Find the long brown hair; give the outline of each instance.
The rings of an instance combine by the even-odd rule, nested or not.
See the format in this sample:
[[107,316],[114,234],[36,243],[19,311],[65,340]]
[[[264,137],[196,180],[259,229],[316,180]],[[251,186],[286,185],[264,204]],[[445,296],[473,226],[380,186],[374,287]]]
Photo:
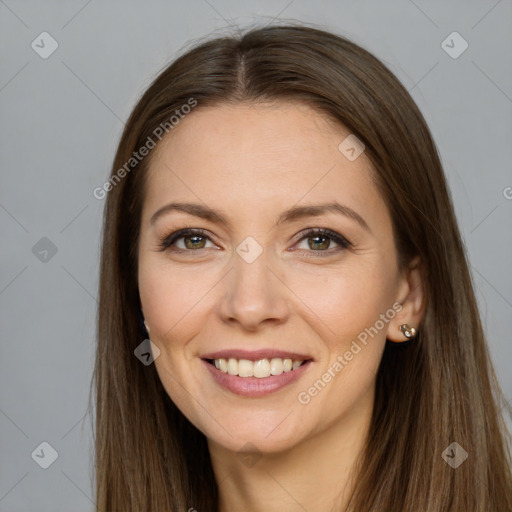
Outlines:
[[[133,354],[146,335],[140,321],[137,275],[137,251],[146,172],[152,155],[134,162],[133,155],[166,123],[171,137],[170,116],[193,98],[198,108],[229,102],[291,100],[304,102],[343,124],[366,145],[365,153],[374,166],[374,177],[390,211],[401,267],[419,254],[427,300],[424,318],[414,341],[403,344],[387,343],[377,377],[375,403],[369,436],[358,467],[357,483],[349,507],[349,511],[512,512],[512,484],[509,439],[500,411],[504,402],[490,361],[465,252],[439,156],[426,123],[406,89],[382,63],[363,48],[342,37],[315,28],[291,25],[254,29],[234,37],[217,37],[197,44],[160,73],[134,108],[120,141],[109,180],[104,217],[98,316],[98,343],[94,379],[96,403],[95,440],[96,507],[99,512],[217,510],[217,490],[205,437],[178,411],[161,384],[154,365],[143,365]],[[442,453],[454,441],[469,453],[467,460],[455,469],[443,460]]]

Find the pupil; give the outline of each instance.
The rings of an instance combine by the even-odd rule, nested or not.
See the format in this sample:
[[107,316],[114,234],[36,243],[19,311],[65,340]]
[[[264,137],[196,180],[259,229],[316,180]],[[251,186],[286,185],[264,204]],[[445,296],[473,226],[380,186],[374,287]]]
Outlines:
[[[315,236],[317,237],[312,237],[313,240],[324,240],[324,241],[323,245],[320,241],[320,243],[322,249],[327,248],[329,242],[327,237],[321,236]],[[318,244],[318,242],[314,242],[314,244]],[[312,247],[311,247],[311,243],[309,248],[314,248]],[[318,250],[318,247],[317,248]]]
[[201,243],[203,241],[201,236],[190,236],[185,239],[187,242],[186,244],[188,248],[197,248],[198,246],[197,242]]

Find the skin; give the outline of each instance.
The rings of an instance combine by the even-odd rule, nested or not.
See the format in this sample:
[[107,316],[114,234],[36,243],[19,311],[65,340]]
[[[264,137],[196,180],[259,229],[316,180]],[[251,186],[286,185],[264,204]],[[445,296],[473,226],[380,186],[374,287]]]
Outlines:
[[[398,342],[407,340],[398,328],[403,322],[418,327],[423,313],[423,289],[416,261],[401,273],[398,268],[389,212],[372,180],[372,166],[364,154],[350,162],[337,148],[350,131],[304,104],[279,102],[270,104],[240,104],[198,108],[179,123],[155,151],[150,167],[142,215],[138,275],[141,304],[152,342],[162,351],[154,364],[168,394],[188,419],[206,435],[220,494],[220,511],[328,510],[336,504],[345,506],[352,486],[350,475],[365,440],[374,402],[375,379],[386,338]],[[216,350],[241,348],[252,350],[277,347],[310,355],[313,361],[299,379],[277,392],[258,398],[241,397],[220,387],[205,368],[200,356]],[[343,356],[357,336],[391,310],[394,314],[354,357],[305,405],[297,400]],[[353,208],[367,223],[370,232],[349,217],[332,212],[275,225],[276,218],[290,207],[334,202]],[[194,202],[219,210],[230,221],[228,226],[172,210],[151,224],[152,214],[170,202]],[[191,248],[189,236],[163,252],[158,244],[170,234],[185,227],[204,229],[209,239],[197,238]],[[308,228],[327,228],[346,237],[353,245],[343,249],[334,240],[301,235]],[[250,235],[264,250],[252,263],[247,263],[235,250]],[[392,308],[394,303],[403,305],[398,313]]]

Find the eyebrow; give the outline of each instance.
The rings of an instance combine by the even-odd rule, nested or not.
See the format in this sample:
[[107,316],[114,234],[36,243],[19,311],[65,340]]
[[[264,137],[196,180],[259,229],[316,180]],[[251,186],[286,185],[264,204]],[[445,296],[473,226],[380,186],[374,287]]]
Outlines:
[[[347,217],[355,221],[363,228],[371,234],[371,230],[365,220],[355,211],[349,207],[335,202],[325,204],[298,206],[293,207],[281,214],[276,221],[276,226],[285,223],[289,223],[307,217],[319,216],[328,213],[336,213]],[[201,204],[173,202],[162,207],[153,214],[150,219],[150,224],[153,225],[158,218],[172,211],[177,211],[189,214],[209,221],[213,223],[222,224],[229,228],[231,224],[227,218],[219,211]]]

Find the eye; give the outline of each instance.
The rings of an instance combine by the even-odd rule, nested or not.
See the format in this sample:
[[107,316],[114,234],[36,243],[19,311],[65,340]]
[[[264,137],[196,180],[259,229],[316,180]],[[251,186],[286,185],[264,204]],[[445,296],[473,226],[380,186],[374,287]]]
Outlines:
[[160,246],[162,251],[174,246],[176,251],[191,251],[200,249],[204,249],[207,241],[211,241],[204,231],[200,229],[193,229],[187,228],[174,232],[162,240]]
[[[325,256],[319,253],[327,253],[327,255],[349,248],[352,244],[343,236],[331,230],[320,228],[322,229],[310,229],[303,233],[298,245],[297,248],[301,250],[306,249],[307,252],[313,252],[320,256]],[[332,242],[334,242],[338,247],[331,249]],[[302,243],[303,247],[299,247]]]
[[[302,233],[302,237],[299,241],[294,250],[299,249],[308,252],[312,252],[319,256],[330,255],[352,246],[351,242],[338,233],[327,229],[319,228],[312,228]],[[206,245],[209,241],[213,247],[216,247],[204,230],[199,229],[185,228],[172,233],[163,239],[160,243],[160,249],[163,251],[169,249],[176,251],[190,252],[208,248]],[[338,247],[331,248],[333,241]],[[306,247],[300,247],[301,244],[306,244]]]

